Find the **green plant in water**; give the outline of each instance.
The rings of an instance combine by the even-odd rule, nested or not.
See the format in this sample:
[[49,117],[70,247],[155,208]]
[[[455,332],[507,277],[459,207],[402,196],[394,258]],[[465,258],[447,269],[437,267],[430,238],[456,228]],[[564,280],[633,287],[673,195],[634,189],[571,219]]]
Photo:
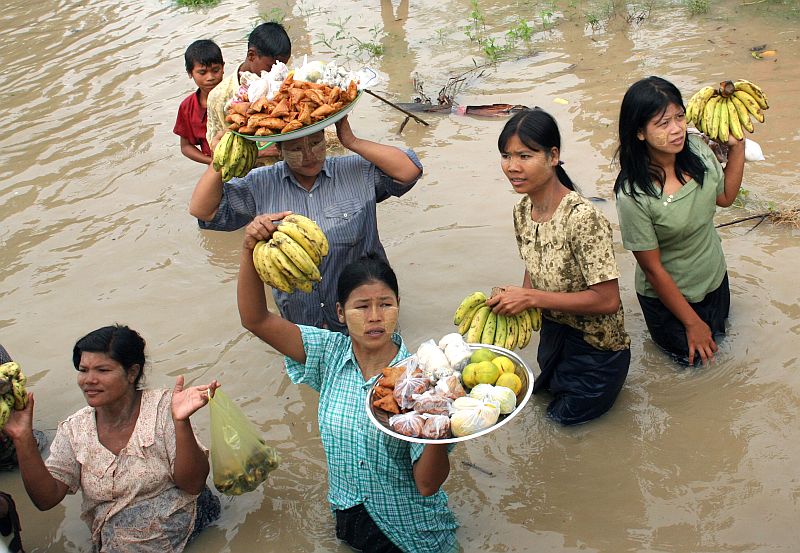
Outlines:
[[179,7],[211,7],[215,6],[219,4],[220,0],[176,0],[176,5]]
[[710,8],[709,4],[709,0],[683,0],[683,2],[687,7],[692,15],[696,15],[705,14],[709,13]]
[[272,7],[268,12],[263,12],[259,14],[259,18],[261,22],[282,23],[286,18],[286,13],[281,9],[276,7]]
[[362,40],[350,33],[347,29],[351,15],[329,25],[334,28],[334,33],[329,36],[323,33],[318,34],[314,44],[325,46],[338,58],[363,60],[377,58],[384,54],[384,46],[380,43],[383,33],[382,29],[377,25],[370,29],[370,40]]
[[740,187],[739,192],[738,190],[737,196],[732,205],[738,208],[744,208],[748,200],[750,194],[749,190],[745,189],[744,187]]

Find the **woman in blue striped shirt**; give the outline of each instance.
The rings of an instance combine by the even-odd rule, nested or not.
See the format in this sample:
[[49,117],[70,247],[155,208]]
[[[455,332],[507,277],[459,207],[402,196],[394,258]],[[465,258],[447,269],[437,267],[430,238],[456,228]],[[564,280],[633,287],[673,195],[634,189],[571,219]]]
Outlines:
[[327,459],[329,486],[328,499],[336,518],[336,536],[358,550],[374,553],[448,553],[458,549],[454,531],[458,525],[447,505],[447,495],[440,489],[450,471],[447,445],[410,443],[388,436],[370,423],[365,408],[367,392],[382,369],[410,355],[401,338],[394,330],[398,319],[399,297],[396,276],[385,260],[367,258],[346,265],[338,279],[336,312],[340,322],[347,327],[350,336],[310,326],[297,325],[268,310],[264,287],[253,266],[252,250],[258,240],[268,240],[276,229],[273,223],[281,214],[258,216],[246,229],[237,292],[239,312],[243,326],[286,357],[287,374],[293,382],[306,384],[320,393],[318,417],[321,438]]

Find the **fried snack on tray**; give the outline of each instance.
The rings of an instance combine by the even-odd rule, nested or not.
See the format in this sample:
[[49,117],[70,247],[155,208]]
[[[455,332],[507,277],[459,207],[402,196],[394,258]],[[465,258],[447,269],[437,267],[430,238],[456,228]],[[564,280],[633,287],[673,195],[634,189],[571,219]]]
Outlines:
[[343,90],[337,86],[331,87],[324,84],[301,81],[294,81],[292,73],[284,81],[276,95],[270,101],[265,97],[259,98],[252,102],[240,101],[231,103],[226,119],[230,129],[245,134],[264,136],[266,132],[259,130],[266,127],[275,133],[287,133],[318,122],[338,112],[355,100],[358,94],[358,87],[356,81],[351,81],[347,89]]
[[389,413],[398,414],[400,413],[400,409],[393,395],[389,394],[373,402],[373,406]]
[[382,370],[383,377],[380,382],[380,385],[389,388],[394,388],[398,380],[402,377],[406,370],[407,369],[401,366],[399,367],[387,367]]
[[380,399],[388,395],[392,395],[394,391],[390,388],[380,385],[376,385],[373,391],[373,397],[375,400]]

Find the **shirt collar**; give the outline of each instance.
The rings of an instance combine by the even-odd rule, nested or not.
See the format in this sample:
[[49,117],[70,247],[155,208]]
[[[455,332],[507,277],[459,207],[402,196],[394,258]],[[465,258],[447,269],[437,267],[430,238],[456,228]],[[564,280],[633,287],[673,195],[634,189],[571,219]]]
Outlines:
[[[159,394],[155,391],[151,390],[143,390],[142,393],[139,416],[136,425],[126,448],[129,455],[144,457],[142,449],[153,445],[155,440],[155,430],[158,413],[157,411]],[[171,393],[167,401],[171,401]]]

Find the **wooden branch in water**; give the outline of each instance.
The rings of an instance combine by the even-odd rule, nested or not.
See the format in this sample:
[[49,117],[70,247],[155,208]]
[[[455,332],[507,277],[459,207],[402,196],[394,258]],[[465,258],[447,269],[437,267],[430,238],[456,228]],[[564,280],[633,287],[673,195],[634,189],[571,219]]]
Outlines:
[[462,461],[462,465],[468,468],[472,468],[478,471],[487,475],[488,476],[494,476],[494,473],[475,464],[469,461]]
[[401,112],[408,116],[412,118],[416,121],[426,126],[430,124],[412,113],[400,107],[388,100],[368,89],[365,89],[365,92],[382,101]]
[[770,211],[733,220],[728,222],[715,225],[715,228],[720,228],[756,219],[762,219],[751,230],[752,230],[767,218],[775,218],[779,219],[783,216],[795,217],[800,213],[800,208],[796,208],[784,211]]

